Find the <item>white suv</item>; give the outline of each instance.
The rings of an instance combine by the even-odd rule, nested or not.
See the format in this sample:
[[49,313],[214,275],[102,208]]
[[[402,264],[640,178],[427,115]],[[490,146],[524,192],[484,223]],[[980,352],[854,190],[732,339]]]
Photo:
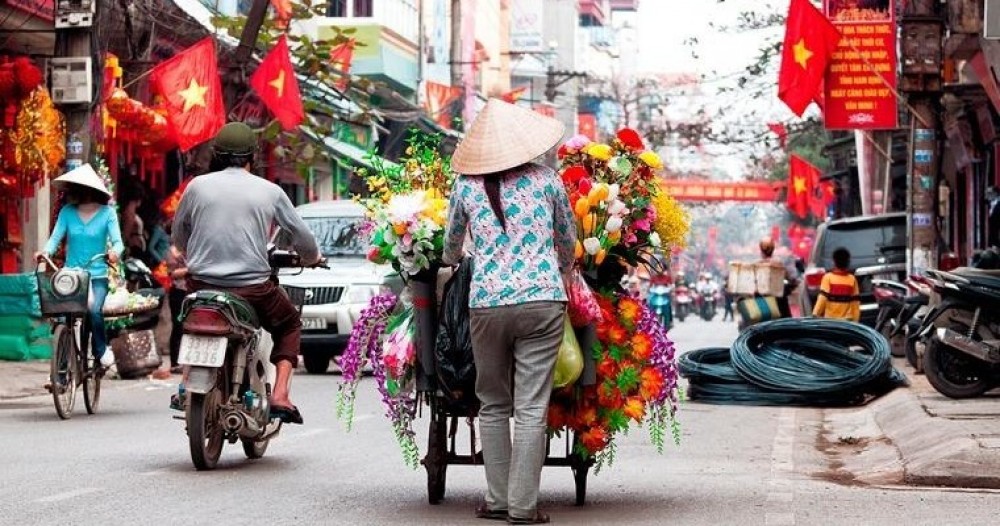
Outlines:
[[[302,354],[307,372],[317,374],[326,372],[332,358],[343,352],[354,324],[372,297],[387,290],[398,292],[402,287],[402,281],[389,265],[375,265],[366,259],[368,243],[358,232],[366,211],[359,203],[347,200],[311,202],[296,208],[316,238],[322,254],[328,259],[329,269],[306,269],[300,272],[284,272],[279,275],[280,284],[306,289],[304,305],[302,311]],[[279,235],[278,246],[285,245]]]

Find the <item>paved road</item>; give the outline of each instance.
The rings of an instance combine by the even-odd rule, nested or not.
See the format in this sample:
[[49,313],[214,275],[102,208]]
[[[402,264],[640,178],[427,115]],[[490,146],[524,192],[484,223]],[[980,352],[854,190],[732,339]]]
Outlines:
[[[262,461],[246,461],[239,447],[229,446],[217,471],[198,474],[190,465],[182,422],[171,419],[167,401],[172,383],[120,382],[105,394],[101,414],[58,421],[47,398],[35,398],[0,404],[0,451],[3,473],[0,477],[0,524],[248,524],[477,524],[471,515],[485,482],[479,468],[452,467],[445,502],[437,507],[426,504],[424,472],[405,469],[369,379],[362,386],[354,432],[347,435],[332,414],[338,376],[297,376],[294,391],[308,425],[286,429]],[[658,456],[641,429],[621,441],[618,464],[590,479],[588,505],[573,507],[573,484],[568,468],[545,468],[542,483],[542,506],[561,524],[690,524],[694,525],[887,524],[996,524],[997,493],[839,485],[827,480],[830,465],[814,446],[820,412],[807,409],[719,407],[688,403],[683,406],[683,443]],[[672,332],[683,350],[729,343],[735,336],[735,325],[689,319]]]

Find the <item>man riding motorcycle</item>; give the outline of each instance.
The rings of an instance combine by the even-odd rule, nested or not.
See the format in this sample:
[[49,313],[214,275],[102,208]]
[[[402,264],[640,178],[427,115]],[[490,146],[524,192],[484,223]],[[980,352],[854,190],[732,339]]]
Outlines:
[[268,403],[272,414],[280,416],[283,421],[301,424],[303,418],[289,396],[290,379],[298,361],[302,325],[298,310],[272,276],[268,258],[269,235],[275,223],[287,232],[304,265],[314,264],[322,260],[317,242],[305,223],[297,214],[289,198],[279,186],[251,173],[258,140],[252,129],[244,123],[234,122],[225,125],[216,136],[213,146],[213,164],[223,169],[197,177],[188,185],[178,206],[173,224],[172,242],[186,257],[188,273],[188,290],[193,292],[206,289],[225,291],[241,296],[254,308],[264,329],[271,334],[275,345],[270,359],[276,368],[275,388]]

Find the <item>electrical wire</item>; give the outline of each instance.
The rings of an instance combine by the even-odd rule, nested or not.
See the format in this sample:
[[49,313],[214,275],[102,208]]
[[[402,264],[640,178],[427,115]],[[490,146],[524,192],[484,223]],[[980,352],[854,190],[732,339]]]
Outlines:
[[858,405],[906,383],[905,377],[891,366],[889,344],[882,335],[867,326],[839,320],[817,319],[782,319],[753,325],[741,333],[730,349],[720,348],[701,349],[683,355],[678,362],[681,375],[689,379],[689,398],[707,403],[753,405],[838,406]]

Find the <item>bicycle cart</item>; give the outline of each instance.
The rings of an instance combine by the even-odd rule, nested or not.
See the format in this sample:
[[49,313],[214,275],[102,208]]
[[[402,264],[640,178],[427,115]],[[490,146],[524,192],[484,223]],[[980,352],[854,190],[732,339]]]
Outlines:
[[[427,453],[421,461],[427,472],[428,502],[433,505],[440,503],[445,494],[447,467],[451,465],[483,465],[482,452],[476,450],[475,420],[478,413],[478,401],[471,407],[453,403],[436,385],[436,356],[432,350],[437,328],[436,268],[432,273],[428,272],[411,280],[409,285],[413,298],[416,327],[415,342],[418,356],[417,379],[417,389],[422,397],[429,402],[430,416]],[[585,458],[573,450],[577,438],[569,431],[561,439],[564,443],[562,454],[553,455],[552,446],[554,436],[547,444],[544,465],[570,467],[575,481],[575,504],[581,506],[585,503],[588,472],[594,463],[593,458]],[[465,419],[470,432],[470,450],[468,454],[459,453],[457,445],[457,432],[459,428],[459,419]]]

